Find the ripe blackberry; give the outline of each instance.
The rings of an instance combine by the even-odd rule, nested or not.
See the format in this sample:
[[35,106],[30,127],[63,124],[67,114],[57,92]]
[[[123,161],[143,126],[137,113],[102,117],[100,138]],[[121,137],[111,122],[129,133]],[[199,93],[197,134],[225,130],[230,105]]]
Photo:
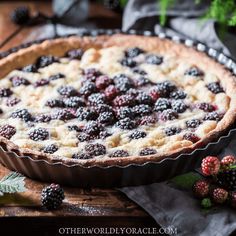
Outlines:
[[168,109],[171,108],[171,103],[168,99],[164,98],[159,98],[156,102],[154,106],[154,111],[163,111]]
[[175,135],[181,132],[181,128],[174,126],[169,127],[165,128],[165,133],[168,137],[169,136]]
[[79,92],[83,95],[87,97],[87,96],[91,95],[91,94],[96,92],[97,90],[95,83],[87,81],[87,82],[84,83],[80,89]]
[[170,93],[177,89],[176,85],[174,84],[173,83],[173,82],[166,80],[168,81],[161,82],[156,84],[156,86],[154,88],[159,94],[160,97],[169,97]]
[[85,70],[84,69],[83,73],[86,80],[86,81],[95,82],[96,78],[101,75],[103,74],[101,72],[94,68],[89,68]]
[[11,97],[6,100],[6,105],[9,107],[15,106],[17,104],[21,101],[19,98],[13,97]]
[[10,139],[16,132],[16,128],[10,125],[6,124],[7,125],[0,126],[0,135],[6,138],[6,139]]
[[71,59],[76,59],[81,60],[82,57],[84,53],[83,49],[73,49],[71,50],[66,53],[66,57],[69,57]]
[[155,124],[157,122],[157,118],[156,118],[153,116],[142,116],[144,117],[140,118],[139,123],[139,125],[146,125]]
[[205,75],[204,74],[201,70],[196,67],[193,67],[189,68],[189,69],[185,71],[184,75],[187,75],[197,77]]
[[51,82],[52,81],[60,79],[65,78],[65,75],[61,73],[57,73],[59,74],[52,75],[48,78]]
[[149,147],[142,149],[139,154],[140,156],[144,156],[156,154],[157,152],[155,149],[151,148],[147,148]]
[[75,108],[76,108],[80,107],[85,106],[85,102],[84,99],[83,99],[79,97],[72,97],[64,99],[64,103],[66,107]]
[[51,116],[46,114],[39,114],[41,115],[37,115],[34,120],[35,122],[40,123],[47,123],[51,121]]
[[48,145],[43,148],[43,152],[46,153],[51,154],[55,153],[58,149],[58,146],[54,144],[49,144],[51,145]]
[[215,107],[212,105],[208,103],[204,103],[206,102],[198,104],[196,106],[197,108],[202,110],[206,112],[211,112],[215,110]]
[[75,116],[71,110],[67,109],[61,109],[57,110],[52,116],[52,119],[56,119],[64,121],[70,120],[75,118]]
[[92,140],[96,138],[96,136],[92,135],[82,132],[78,134],[77,137],[80,142],[83,142]]
[[16,76],[14,76],[10,78],[11,84],[12,82],[13,87],[16,87],[22,85],[29,85],[30,83],[28,80],[22,77]]
[[219,82],[213,82],[211,83],[210,83],[207,85],[206,86],[212,93],[217,94],[225,91],[223,89]]
[[152,108],[148,105],[144,104],[139,104],[141,105],[137,105],[133,107],[133,110],[134,114],[141,116],[147,115],[151,113],[152,112]]
[[135,100],[136,100],[138,104],[146,104],[151,105],[153,102],[152,97],[145,93],[139,93],[136,98]]
[[135,48],[130,48],[125,51],[125,56],[128,57],[132,58],[137,56],[145,52],[144,51],[144,50],[141,49],[137,47],[133,47]]
[[37,72],[38,69],[37,69],[36,65],[32,64],[31,64],[29,65],[28,65],[22,68],[23,73],[24,72],[33,73]]
[[98,156],[106,154],[106,147],[104,145],[97,143],[93,144],[89,144],[85,145],[85,151],[91,155],[92,156]]
[[107,100],[109,101],[115,98],[119,93],[118,89],[113,85],[109,85],[104,91],[104,93],[106,97]]
[[130,130],[135,128],[136,126],[136,122],[127,117],[127,118],[122,119],[117,122],[116,125],[118,127],[121,129],[126,129]]
[[133,96],[125,94],[126,95],[121,95],[116,97],[113,101],[113,105],[116,106],[130,106],[134,105],[135,102]]
[[60,207],[61,204],[64,199],[65,198],[63,189],[57,184],[52,184],[44,188],[43,189],[41,193],[41,199],[42,205],[48,209],[49,210],[54,210]]
[[186,111],[188,107],[187,106],[182,100],[173,100],[171,106],[172,104],[172,109],[177,112],[180,113],[182,113]]
[[104,139],[109,136],[111,136],[111,133],[105,130],[103,132],[102,130],[99,134],[99,138]]
[[105,75],[102,75],[98,77],[97,76],[95,84],[97,88],[97,89],[102,90],[100,89],[104,89],[112,83],[112,81],[109,77]]
[[34,87],[41,87],[49,84],[50,81],[47,79],[41,79],[39,80],[34,83]]
[[85,160],[93,158],[92,157],[90,154],[86,153],[82,153],[78,154],[73,154],[72,157],[74,159],[78,159]]
[[27,109],[18,109],[14,111],[11,115],[12,118],[18,118],[24,120],[26,122],[30,121],[31,119],[32,121],[32,116],[28,111]]
[[42,68],[48,66],[53,63],[55,62],[59,62],[58,61],[54,56],[50,55],[46,56],[42,56],[38,58],[36,62],[36,65],[38,68]]
[[29,8],[24,6],[21,6],[17,8],[11,13],[11,20],[16,24],[20,25],[24,25],[28,23],[30,19],[30,12]]
[[93,107],[94,111],[96,111],[98,113],[109,112],[113,112],[113,111],[112,107],[106,104],[100,104],[97,106]]
[[100,93],[95,93],[93,94],[92,94],[88,97],[88,101],[90,105],[95,105],[104,104],[106,103],[106,99],[104,94]]
[[100,134],[98,133],[102,130],[102,126],[97,122],[95,121],[91,121],[89,122],[84,126],[83,131],[88,134],[91,135],[95,135]]
[[77,118],[82,121],[83,120],[95,120],[97,117],[98,116],[97,113],[90,109],[83,108],[79,108],[76,113]]
[[160,115],[160,119],[164,121],[177,119],[178,117],[178,113],[171,109],[166,109],[168,110],[164,110]]
[[187,95],[184,91],[180,90],[176,90],[178,91],[174,91],[170,93],[170,98],[177,99],[185,99]]
[[123,119],[127,117],[129,118],[133,118],[134,116],[134,114],[132,108],[127,107],[125,106],[126,107],[121,107],[117,110],[117,114],[116,114],[118,118],[119,119]]
[[133,73],[138,74],[143,76],[147,75],[147,72],[138,68],[138,67],[134,68],[133,69]]
[[116,75],[113,79],[116,87],[119,91],[124,92],[128,91],[130,88],[134,87],[134,84],[132,80],[124,74],[118,74],[120,75]]
[[230,169],[230,168],[223,171],[220,171],[217,176],[217,183],[228,190],[236,190],[236,169],[234,168]]
[[183,139],[190,141],[193,143],[195,143],[199,141],[200,139],[196,134],[192,133],[186,133],[183,135]]
[[12,95],[14,93],[8,88],[0,88],[0,97],[8,97]]
[[110,154],[109,153],[109,157],[128,157],[129,155],[129,153],[127,151],[123,150],[117,150],[115,151]]
[[98,121],[103,124],[110,125],[108,124],[113,124],[115,122],[115,118],[112,112],[103,112],[102,114],[101,112],[98,118]]
[[82,131],[82,129],[76,125],[68,125],[67,127],[69,131],[73,131],[80,132]]
[[146,85],[151,83],[151,81],[145,77],[141,76],[143,77],[139,77],[133,82],[135,82],[135,86],[139,87],[142,86]]
[[202,122],[198,119],[194,119],[186,121],[186,124],[187,128],[197,128],[201,123]]
[[136,66],[137,64],[138,63],[131,58],[125,58],[121,60],[120,63],[121,65],[132,68]]
[[29,132],[29,138],[35,141],[42,141],[48,138],[49,136],[49,132],[44,128],[37,128]]
[[131,134],[129,137],[131,139],[138,139],[146,137],[147,133],[143,131],[137,130],[136,130],[132,133]]
[[51,99],[47,100],[45,105],[50,107],[51,108],[60,107],[61,108],[65,107],[65,105],[63,101],[64,100],[58,99]]
[[214,111],[213,112],[207,113],[203,119],[205,120],[209,120],[220,121],[222,119],[223,115],[224,114],[219,114],[218,112]]
[[129,95],[133,96],[134,97],[140,94],[140,91],[134,88],[130,88],[127,92],[126,90],[126,94]]
[[149,55],[147,55],[145,59],[146,63],[148,64],[159,65],[163,63],[163,57],[151,54]]
[[71,86],[62,86],[57,89],[57,90],[59,94],[65,97],[68,97],[77,96],[78,94],[77,90]]

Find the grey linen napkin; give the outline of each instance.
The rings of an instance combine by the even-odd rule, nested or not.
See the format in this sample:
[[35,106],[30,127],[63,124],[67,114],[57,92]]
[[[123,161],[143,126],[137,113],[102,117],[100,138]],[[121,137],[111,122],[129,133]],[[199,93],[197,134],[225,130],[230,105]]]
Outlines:
[[[119,188],[119,190],[126,194],[130,198],[148,212],[156,221],[160,226],[165,227],[173,226],[177,228],[177,235],[217,236],[230,235],[236,228],[236,212],[229,208],[220,207],[215,211],[204,212],[200,210],[199,201],[192,196],[191,192],[178,188],[174,185],[167,182],[163,182],[144,186]],[[157,33],[164,30],[168,34],[173,35],[173,34],[198,40],[203,42],[214,48],[222,51],[227,54],[236,56],[236,43],[235,37],[227,33],[224,37],[224,43],[220,40],[216,32],[216,27],[215,22],[211,20],[201,23],[195,17],[201,16],[206,10],[208,1],[204,1],[204,3],[196,6],[191,0],[179,1],[166,13],[171,17],[168,23],[169,30],[165,30],[156,22],[160,12],[156,0],[130,0],[125,10],[123,21],[123,30],[135,29],[144,30],[151,30]],[[232,140],[228,146],[222,152],[220,156],[227,154],[236,154],[236,140]]]

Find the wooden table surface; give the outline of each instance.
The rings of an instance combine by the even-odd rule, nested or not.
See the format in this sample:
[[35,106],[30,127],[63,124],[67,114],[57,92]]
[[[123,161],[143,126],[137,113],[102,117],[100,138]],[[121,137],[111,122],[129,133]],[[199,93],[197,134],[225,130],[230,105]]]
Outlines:
[[[100,189],[96,188],[92,189],[69,188],[65,187],[65,194],[66,198],[65,202],[60,210],[52,211],[47,211],[41,207],[40,200],[40,194],[42,189],[46,184],[42,183],[26,178],[26,186],[28,190],[24,193],[14,194],[10,194],[0,197],[0,226],[8,228],[8,236],[11,230],[15,230],[19,226],[21,229],[21,233],[28,230],[41,233],[39,234],[44,236],[43,232],[51,233],[46,235],[52,235],[58,231],[58,227],[78,226],[113,226],[117,227],[122,226],[141,227],[156,226],[155,222],[147,213],[134,203],[128,199],[125,195],[113,189]],[[38,9],[48,14],[51,13],[50,1],[0,1],[0,43],[17,28],[9,19],[9,14],[16,6],[27,5],[34,12]],[[121,21],[121,17],[117,14],[93,4],[90,10],[90,21],[96,21],[101,18],[101,23],[106,22],[103,28],[108,28],[112,26],[117,29]],[[0,49],[2,51],[22,43],[29,33],[33,31],[34,27],[24,29],[24,30],[12,40]],[[10,171],[0,165],[0,178]],[[22,228],[22,224],[27,224],[28,226]],[[14,227],[10,226],[14,223]]]

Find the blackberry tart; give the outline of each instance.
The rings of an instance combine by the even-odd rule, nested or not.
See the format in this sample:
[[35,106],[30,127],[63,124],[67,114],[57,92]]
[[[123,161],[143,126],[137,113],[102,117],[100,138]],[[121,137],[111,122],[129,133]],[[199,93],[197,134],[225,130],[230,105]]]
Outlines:
[[151,161],[158,161],[184,153],[189,152],[208,143],[217,138],[231,126],[235,120],[236,112],[236,90],[235,77],[221,65],[202,53],[165,39],[143,36],[117,34],[112,36],[82,37],[75,36],[50,40],[21,49],[0,60],[0,92],[1,102],[0,127],[1,143],[5,145],[7,150],[53,162],[55,160],[65,163],[78,163],[83,166],[103,166],[135,164],[141,164]]

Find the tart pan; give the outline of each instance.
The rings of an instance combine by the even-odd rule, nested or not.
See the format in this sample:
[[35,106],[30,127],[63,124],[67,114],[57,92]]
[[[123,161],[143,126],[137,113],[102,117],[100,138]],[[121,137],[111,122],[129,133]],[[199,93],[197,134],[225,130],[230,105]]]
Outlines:
[[[31,178],[47,182],[55,182],[65,185],[81,187],[112,187],[131,186],[147,184],[155,182],[162,181],[187,172],[199,167],[201,161],[207,154],[215,155],[221,151],[236,135],[236,128],[232,127],[221,134],[219,139],[209,143],[206,146],[200,147],[190,152],[181,154],[176,156],[171,156],[158,162],[147,162],[143,164],[131,164],[124,166],[113,165],[108,167],[94,166],[85,167],[78,164],[66,164],[59,161],[49,162],[28,156],[21,156],[16,152],[7,150],[5,143],[0,143],[0,162],[9,169],[17,171]],[[217,61],[236,74],[236,63],[231,59],[227,57],[223,54],[201,43],[188,39],[181,39],[175,36],[171,38],[163,33],[156,35],[149,31],[140,32],[132,30],[127,33],[130,34],[140,34],[150,36],[156,36],[162,38],[167,38],[179,43],[183,43],[187,46],[195,48],[196,50],[204,52]],[[91,32],[85,31],[81,31],[78,36],[96,36],[100,34],[106,34],[123,33],[118,30],[96,30]],[[13,52],[36,43],[40,43],[44,40],[39,40],[34,42],[25,44],[0,54],[0,58],[8,55]]]

